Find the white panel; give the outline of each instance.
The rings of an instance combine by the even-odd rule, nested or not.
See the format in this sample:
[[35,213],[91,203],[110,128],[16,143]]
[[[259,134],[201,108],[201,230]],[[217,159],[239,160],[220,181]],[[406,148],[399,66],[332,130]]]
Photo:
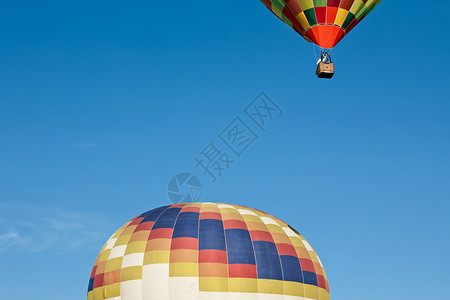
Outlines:
[[238,212],[242,215],[252,215],[257,216],[256,213],[255,213],[252,211],[244,209],[238,209]]
[[110,251],[109,259],[120,257],[124,256],[127,245],[122,245],[120,246],[119,246],[112,248],[111,253]]
[[143,294],[141,300],[169,300],[169,264],[153,264],[151,265],[144,265],[143,268],[142,290]]
[[305,240],[302,240],[303,243],[308,251],[314,251],[310,244]]
[[199,277],[192,278],[194,277],[173,277],[169,279],[169,291],[170,295],[169,300],[177,300],[181,299],[186,300],[199,300]]
[[263,293],[259,294],[259,296],[258,300],[285,300],[284,295],[265,294],[261,294]]
[[293,230],[288,227],[282,227],[285,232],[288,236],[298,237],[298,233],[297,235]]
[[230,293],[229,299],[232,300],[258,300],[259,298],[257,293]]
[[225,204],[218,204],[218,207],[221,208],[230,208],[234,209],[236,208],[231,205]]
[[294,296],[290,296],[286,295],[287,296],[283,296],[285,297],[284,300],[315,300],[313,299],[306,298],[304,297]]
[[199,299],[202,300],[229,300],[229,293],[221,292],[200,292],[200,295]]
[[318,261],[321,267],[323,268],[323,265],[319,257],[317,256]]
[[142,280],[133,280],[129,281],[121,282],[121,287],[120,293],[121,295],[120,299],[123,300],[142,300]]
[[122,268],[124,268],[134,266],[141,266],[143,265],[144,257],[144,253],[133,253],[135,254],[131,254],[124,256],[122,264]]
[[270,218],[266,217],[261,217],[260,219],[266,224],[271,224],[280,226],[276,221]]
[[108,241],[104,250],[111,249],[112,249],[114,245],[117,240],[117,238],[113,238],[115,239],[111,239]]

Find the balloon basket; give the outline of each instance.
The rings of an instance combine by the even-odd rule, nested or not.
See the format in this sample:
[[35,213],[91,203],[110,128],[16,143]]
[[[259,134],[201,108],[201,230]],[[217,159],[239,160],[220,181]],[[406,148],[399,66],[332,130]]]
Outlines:
[[317,66],[316,74],[318,77],[319,78],[324,78],[331,79],[333,76],[335,72],[334,71],[334,64],[330,62],[328,63],[323,62],[319,62],[319,63]]

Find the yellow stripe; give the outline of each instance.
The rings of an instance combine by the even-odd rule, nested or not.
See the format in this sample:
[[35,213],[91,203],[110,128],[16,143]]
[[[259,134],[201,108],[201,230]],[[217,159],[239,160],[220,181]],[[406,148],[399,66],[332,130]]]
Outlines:
[[144,258],[144,265],[155,264],[165,263],[169,263],[169,255],[170,251],[166,250],[153,250],[155,251],[150,251],[145,253]]
[[[295,282],[285,281],[284,282],[284,294],[287,295],[293,296],[304,297],[305,295],[304,288],[304,284]],[[314,299],[318,299],[316,298],[311,298]]]
[[105,273],[106,272],[108,272],[118,270],[122,268],[123,257],[117,257],[119,258],[114,258],[110,260],[108,260],[106,267]]
[[298,0],[300,4],[303,11],[305,11],[306,10],[314,7],[314,3],[313,0]]
[[171,263],[169,266],[169,277],[198,277],[198,264],[196,263]]
[[240,278],[229,278],[230,290],[230,292],[252,293],[258,293],[257,280],[258,279]]
[[228,278],[212,277],[200,277],[199,280],[199,289],[200,291],[211,292],[228,292]]
[[143,241],[139,241],[137,242],[133,242],[127,245],[126,252],[125,250],[125,255],[136,253],[144,253],[145,251],[147,242]]
[[132,266],[134,267],[130,267],[124,268],[122,270],[121,277],[121,281],[124,282],[124,281],[137,280],[142,279],[142,266]]
[[283,281],[279,280],[259,279],[258,280],[258,285],[259,289],[258,292],[261,293],[284,295],[284,292]]
[[304,285],[305,291],[305,297],[308,298],[314,299],[318,299],[319,295],[318,291],[319,289],[318,287],[313,285],[306,284]]
[[322,300],[329,300],[330,298],[330,294],[324,289],[320,288],[319,291],[319,299]]
[[348,14],[348,11],[344,9],[340,8],[339,9],[336,17],[335,24],[339,26],[342,26]]
[[305,30],[307,30],[310,26],[308,21],[306,17],[304,12],[302,11],[301,13],[296,16],[296,18],[300,23]]

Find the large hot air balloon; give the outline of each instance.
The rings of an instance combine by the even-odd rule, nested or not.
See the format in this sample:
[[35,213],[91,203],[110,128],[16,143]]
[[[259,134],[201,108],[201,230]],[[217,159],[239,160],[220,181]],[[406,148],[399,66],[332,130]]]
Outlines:
[[[381,2],[381,0],[261,0],[267,7],[271,11],[285,23],[293,29],[308,41],[318,45],[322,50],[334,48],[343,38]],[[322,53],[321,62],[332,63],[327,51]]]
[[328,282],[321,262],[309,243],[294,229],[282,221],[266,213],[243,206],[224,204],[202,203],[188,203],[161,207],[139,215],[122,226],[106,243],[99,254],[92,271],[88,289],[87,300],[249,300],[329,300]]

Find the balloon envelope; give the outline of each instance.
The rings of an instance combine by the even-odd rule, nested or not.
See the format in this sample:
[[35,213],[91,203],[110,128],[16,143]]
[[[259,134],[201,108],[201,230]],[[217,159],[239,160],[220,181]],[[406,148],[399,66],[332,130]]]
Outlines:
[[307,40],[316,44],[322,48],[332,48],[362,20],[382,1],[380,0],[261,0],[269,9],[285,23],[292,28]]
[[291,227],[282,221],[266,213],[246,207],[236,205],[204,203],[188,203],[161,207],[142,214],[123,225],[106,243],[99,254],[92,271],[88,289],[87,300],[178,300],[302,300],[306,299],[329,300],[328,282],[322,264],[314,251],[305,239]]

